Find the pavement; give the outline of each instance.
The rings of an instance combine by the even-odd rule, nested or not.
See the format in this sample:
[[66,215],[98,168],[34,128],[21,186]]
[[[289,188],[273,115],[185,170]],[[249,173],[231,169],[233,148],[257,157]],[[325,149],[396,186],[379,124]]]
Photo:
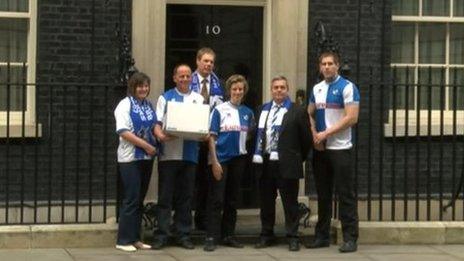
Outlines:
[[333,260],[373,260],[378,261],[389,260],[400,261],[404,260],[411,261],[425,261],[464,260],[464,245],[359,245],[358,251],[354,253],[342,254],[338,252],[338,246],[334,245],[328,248],[318,249],[309,249],[303,248],[298,252],[288,252],[286,243],[264,249],[254,249],[252,245],[248,244],[242,249],[234,249],[220,246],[215,252],[204,252],[201,245],[196,245],[196,249],[188,250],[173,246],[169,246],[161,250],[145,250],[132,253],[127,253],[111,248],[75,248],[53,249],[20,249],[4,250],[0,249],[0,261],[22,261],[26,260],[39,261],[69,261],[74,260],[97,261],[117,261],[134,260],[141,261],[145,260],[168,261],[211,261],[215,260],[226,261],[231,261],[235,260],[244,261],[254,261],[277,260],[281,261],[310,260],[322,260],[326,261]]

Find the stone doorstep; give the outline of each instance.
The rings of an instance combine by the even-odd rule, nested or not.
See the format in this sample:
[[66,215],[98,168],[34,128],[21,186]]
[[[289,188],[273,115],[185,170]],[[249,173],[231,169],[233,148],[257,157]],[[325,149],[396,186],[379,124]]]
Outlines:
[[[406,221],[386,222],[373,221],[369,222],[359,222],[359,237],[358,242],[361,244],[441,244],[464,244],[464,222],[458,221],[452,222],[428,221]],[[340,222],[335,222],[336,236],[337,242],[343,242],[341,226]]]
[[[59,248],[110,247],[114,246],[117,233],[117,225],[112,222],[105,224],[36,225],[14,226],[0,226],[0,249],[25,248]],[[360,229],[359,244],[464,244],[464,222],[374,222],[360,222]],[[237,236],[244,244],[253,244],[259,236],[259,224],[249,224],[237,227]],[[342,241],[341,227],[339,221],[333,221],[332,228],[334,243]],[[313,237],[314,226],[300,229],[302,241],[308,241]],[[283,226],[279,224],[276,228],[276,235],[281,243],[285,243],[285,235]],[[202,244],[204,237],[204,232],[192,231],[192,238],[198,244]],[[143,234],[148,235],[145,239],[150,243],[151,231],[147,231]]]

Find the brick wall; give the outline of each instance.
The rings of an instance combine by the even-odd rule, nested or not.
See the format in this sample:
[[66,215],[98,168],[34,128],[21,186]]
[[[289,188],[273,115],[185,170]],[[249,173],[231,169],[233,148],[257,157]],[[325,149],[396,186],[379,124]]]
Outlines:
[[[117,137],[114,131],[114,123],[113,110],[118,101],[124,96],[125,88],[118,83],[120,67],[118,59],[119,41],[115,33],[122,16],[124,32],[130,33],[131,1],[79,0],[43,0],[38,2],[37,55],[37,81],[36,94],[38,122],[42,124],[42,138],[17,139],[9,141],[9,158],[5,157],[5,151],[1,152],[0,161],[2,191],[6,191],[5,180],[7,175],[10,180],[9,191],[10,200],[19,200],[23,194],[25,200],[32,200],[36,194],[38,200],[61,200],[64,196],[65,200],[86,199],[90,196],[95,199],[101,199],[106,193],[109,199],[115,199],[116,185],[116,159]],[[5,167],[5,160],[9,160],[9,171]],[[0,198],[4,199],[7,194],[2,192]],[[24,190],[19,189],[24,183]]]
[[[391,106],[390,93],[392,89],[391,84],[389,63],[390,47],[391,13],[390,1],[344,0],[325,1],[321,0],[310,0],[309,64],[308,81],[309,91],[317,80],[315,39],[313,34],[315,25],[318,21],[322,21],[328,31],[339,44],[343,62],[348,64],[351,69],[350,79],[358,85],[361,95],[360,119],[357,128],[357,153],[355,150],[358,190],[361,195],[365,195],[368,191],[368,184],[371,184],[371,194],[377,194],[381,191],[387,198],[394,191],[401,194],[405,189],[414,194],[417,186],[420,194],[426,193],[428,189],[434,196],[439,192],[440,178],[445,193],[451,193],[453,184],[457,183],[462,166],[462,157],[457,157],[456,166],[458,173],[453,181],[453,145],[452,137],[444,137],[443,141],[436,137],[429,142],[431,149],[429,158],[427,154],[428,139],[424,138],[419,139],[411,138],[407,141],[403,138],[387,138],[382,134],[383,122],[387,122],[388,110]],[[461,155],[464,151],[463,145],[456,143],[457,155]],[[440,148],[443,144],[443,159],[440,171]],[[309,186],[311,195],[315,193],[311,176]],[[426,164],[430,157],[430,165]],[[357,51],[359,48],[359,60]],[[429,172],[431,177],[427,178]],[[416,150],[418,155],[416,159]]]

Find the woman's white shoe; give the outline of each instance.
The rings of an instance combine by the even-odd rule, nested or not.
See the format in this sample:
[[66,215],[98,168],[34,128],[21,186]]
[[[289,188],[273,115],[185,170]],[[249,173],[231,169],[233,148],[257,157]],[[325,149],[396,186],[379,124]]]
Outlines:
[[116,245],[116,249],[121,250],[127,252],[134,252],[138,249],[133,245]]
[[134,243],[133,246],[137,249],[144,250],[148,250],[152,248],[151,246],[143,243],[144,242],[138,241]]

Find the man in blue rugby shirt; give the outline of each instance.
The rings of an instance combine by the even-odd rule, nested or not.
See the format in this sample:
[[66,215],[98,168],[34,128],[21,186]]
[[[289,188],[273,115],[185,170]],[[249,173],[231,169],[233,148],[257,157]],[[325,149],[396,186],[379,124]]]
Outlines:
[[340,252],[353,252],[357,250],[358,227],[357,200],[355,196],[351,156],[352,146],[352,126],[356,124],[358,120],[360,95],[356,86],[348,80],[338,74],[339,64],[339,55],[332,52],[324,52],[319,57],[319,68],[324,80],[315,85],[311,93],[308,108],[308,113],[310,117],[314,148],[313,164],[318,201],[318,221],[316,227],[315,240],[306,247],[315,248],[328,247],[330,243],[329,233],[332,215],[332,200],[334,183],[339,197],[339,210],[344,242],[339,249]]
[[[157,103],[156,112],[158,121],[155,127],[155,135],[161,142],[161,144],[158,167],[159,179],[158,203],[159,207],[158,218],[158,228],[154,233],[154,238],[153,249],[161,249],[166,245],[170,227],[172,209],[175,209],[174,222],[174,227],[177,234],[178,243],[181,247],[193,250],[194,246],[190,238],[191,222],[192,224],[191,208],[195,179],[195,172],[198,161],[198,142],[184,139],[166,134],[162,129],[162,125],[166,116],[167,101],[173,101],[187,103],[203,103],[203,96],[190,90],[189,85],[191,81],[192,72],[189,66],[185,64],[180,64],[175,67],[173,77],[176,87],[169,90],[160,96]],[[189,115],[180,115],[180,117],[189,117]]]
[[[192,75],[192,80],[189,88],[194,92],[201,94],[204,98],[204,103],[210,106],[211,110],[224,101],[224,92],[218,77],[213,71],[215,62],[216,54],[211,48],[203,47],[197,51],[196,60],[197,67],[195,71]],[[195,216],[194,220],[196,229],[205,230],[207,222],[206,208],[208,193],[208,181],[207,177],[208,169],[207,161],[208,157],[208,141],[200,143],[200,149],[196,176],[195,189]]]

